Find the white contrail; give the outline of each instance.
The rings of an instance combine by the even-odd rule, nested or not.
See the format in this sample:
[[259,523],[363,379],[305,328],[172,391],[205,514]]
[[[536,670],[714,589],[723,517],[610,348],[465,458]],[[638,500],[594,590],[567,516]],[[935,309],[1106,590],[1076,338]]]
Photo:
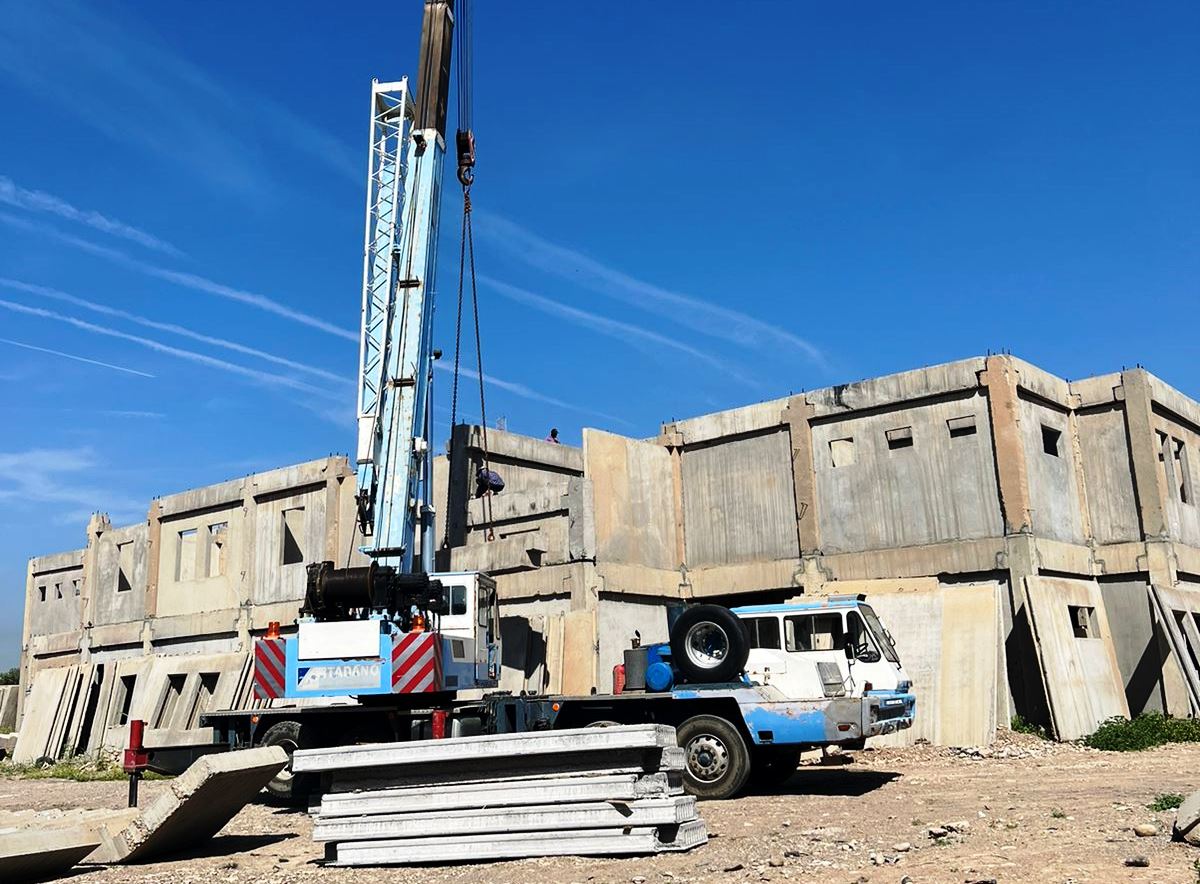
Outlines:
[[[489,374],[484,374],[484,383],[509,392],[519,397],[547,404],[562,409],[588,414],[622,424],[628,425],[628,421],[610,414],[572,404],[536,391],[522,383],[504,380]],[[478,381],[479,372],[461,365],[459,373]],[[453,374],[453,366],[439,361],[433,364],[436,369]]]
[[21,348],[44,353],[71,360],[89,364],[148,378],[156,378],[154,374],[98,360],[88,358],[48,348],[38,346],[6,338],[0,338],[0,342]]
[[155,351],[238,375],[260,383],[293,389],[316,395],[329,396],[328,391],[297,380],[293,378],[252,369],[192,351],[170,346],[155,340],[130,334],[50,311],[0,299],[0,307],[19,313],[49,319],[76,327],[93,333],[128,341]]
[[756,382],[735,369],[728,359],[720,359],[672,337],[634,325],[570,306],[486,275],[481,275],[480,280],[503,296],[592,330],[636,345],[644,343],[673,349],[688,355],[747,385],[758,386]]
[[0,175],[0,202],[22,209],[53,214],[70,221],[83,224],[105,233],[137,243],[145,247],[176,257],[180,257],[184,254],[173,245],[140,229],[108,217],[96,211],[79,209],[62,199],[46,192],[22,188],[6,176]]
[[696,297],[667,289],[637,278],[575,250],[549,241],[507,219],[489,212],[476,210],[475,216],[480,222],[478,229],[481,235],[529,265],[585,286],[601,294],[661,315],[700,334],[723,339],[760,354],[764,345],[775,345],[799,351],[814,363],[824,368],[828,365],[824,354],[812,343],[780,326]]
[[335,325],[312,315],[294,309],[263,295],[230,287],[198,275],[170,270],[135,258],[119,250],[97,244],[47,226],[0,212],[0,222],[12,227],[52,238],[75,248],[106,259],[148,275],[188,288],[249,305],[339,337],[356,342],[360,339],[358,333]]
[[64,302],[105,315],[126,320],[145,327],[167,332],[257,358],[320,377],[334,383],[347,384],[351,381],[345,376],[225,339],[200,333],[180,325],[152,320],[127,311],[90,301],[52,288],[3,277],[0,277],[0,286]]

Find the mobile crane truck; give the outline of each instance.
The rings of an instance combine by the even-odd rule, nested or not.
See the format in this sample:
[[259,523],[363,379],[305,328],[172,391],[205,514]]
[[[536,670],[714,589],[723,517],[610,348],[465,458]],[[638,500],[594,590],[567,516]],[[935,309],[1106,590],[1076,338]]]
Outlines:
[[[293,636],[274,625],[255,644],[255,691],[264,708],[209,713],[201,721],[217,735],[211,750],[267,745],[296,748],[651,721],[674,725],[686,756],[685,787],[701,798],[724,798],[736,794],[752,775],[793,770],[802,750],[814,747],[859,747],[869,737],[911,727],[916,702],[890,636],[863,597],[832,597],[796,604],[728,608],[703,604],[671,611],[670,641],[632,649],[621,692],[583,696],[517,696],[497,691],[500,671],[499,604],[494,580],[480,572],[435,572],[431,439],[434,277],[455,11],[454,0],[426,0],[415,99],[407,81],[373,84],[359,367],[357,470],[358,528],[367,565],[340,568],[330,561],[308,565],[306,595]],[[459,179],[467,197],[474,172],[474,136],[466,124],[456,134]],[[285,770],[268,788],[279,799],[300,799],[315,785]],[[354,700],[337,706],[303,703],[331,696]],[[470,96],[459,87],[460,120]]]

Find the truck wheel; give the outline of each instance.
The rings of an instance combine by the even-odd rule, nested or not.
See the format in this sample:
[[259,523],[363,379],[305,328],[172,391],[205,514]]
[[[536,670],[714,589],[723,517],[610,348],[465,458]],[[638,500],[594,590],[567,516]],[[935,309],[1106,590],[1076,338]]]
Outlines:
[[750,773],[750,757],[744,741],[735,727],[724,719],[709,715],[700,715],[687,719],[677,730],[677,742],[685,751],[684,786],[689,793],[703,799],[725,799],[734,796],[744,785]]
[[671,634],[670,643],[673,663],[687,683],[717,683],[736,681],[743,672],[749,650],[749,644],[742,621],[727,608],[717,605],[700,605],[685,609],[676,622]]
[[312,774],[293,774],[291,767],[291,759],[295,750],[310,747],[300,722],[292,720],[284,720],[276,723],[269,727],[257,746],[281,746],[288,754],[288,765],[267,784],[265,788],[271,800],[278,803],[291,805],[302,804],[315,789],[318,779]]

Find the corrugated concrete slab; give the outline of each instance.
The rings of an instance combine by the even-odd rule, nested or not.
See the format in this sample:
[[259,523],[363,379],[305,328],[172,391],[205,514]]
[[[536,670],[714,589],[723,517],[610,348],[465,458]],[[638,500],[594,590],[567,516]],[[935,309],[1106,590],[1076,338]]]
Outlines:
[[101,837],[94,828],[81,827],[72,829],[25,830],[0,834],[0,882],[7,884],[43,880],[61,875],[82,860],[100,844]]
[[171,782],[170,789],[146,808],[134,822],[104,841],[103,847],[91,860],[105,863],[138,862],[185,849],[211,838],[233,818],[287,763],[287,754],[281,747],[271,746],[207,756],[193,763],[185,773]]
[[16,731],[19,694],[20,689],[19,685],[0,686],[0,733],[7,733]]
[[387,841],[356,842],[337,846],[335,865],[404,865],[471,860],[480,861],[525,857],[574,855],[587,856],[608,856],[689,850],[707,843],[707,833],[702,820],[694,820],[675,827],[637,827],[584,830],[560,833],[507,833],[465,838],[460,835]]
[[53,731],[66,725],[62,720],[68,713],[62,708],[69,681],[77,671],[77,667],[63,667],[41,671],[35,676],[30,694],[25,705],[24,716],[13,758],[17,763],[31,763],[49,754]]
[[373,744],[325,749],[300,750],[293,754],[293,771],[300,773],[383,767],[394,768],[431,764],[446,764],[513,757],[547,756],[568,753],[575,756],[581,753],[663,748],[676,745],[673,727],[658,725],[629,725],[604,728],[584,728],[550,732],[544,731],[384,744]]
[[476,834],[492,833],[561,831],[624,826],[678,825],[696,818],[696,801],[692,795],[662,798],[649,798],[626,802],[604,801],[494,808],[478,807],[443,811],[389,814],[328,819],[321,815],[315,822],[313,837],[316,841],[344,841],[432,837],[451,831]]
[[490,782],[448,786],[407,788],[348,793],[330,793],[322,798],[319,812],[323,820],[346,816],[398,813],[477,807],[499,807],[567,802],[607,801],[629,801],[651,797],[666,797],[682,793],[682,780],[679,773],[660,772],[646,775],[627,774],[599,776],[574,776],[521,780],[499,779]]

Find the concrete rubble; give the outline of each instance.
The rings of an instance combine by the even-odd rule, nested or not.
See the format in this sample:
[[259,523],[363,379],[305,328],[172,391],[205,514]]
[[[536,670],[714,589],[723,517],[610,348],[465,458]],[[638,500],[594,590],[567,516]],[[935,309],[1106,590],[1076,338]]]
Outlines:
[[[438,568],[481,568],[495,577],[501,602],[504,690],[584,694],[611,688],[611,671],[637,629],[646,643],[666,638],[666,604],[691,601],[774,602],[827,593],[867,593],[888,623],[923,704],[915,726],[883,744],[924,740],[950,746],[984,746],[1016,713],[1062,740],[1082,737],[1108,716],[1154,712],[1183,716],[1200,712],[1200,476],[1200,404],[1140,368],[1069,382],[1010,355],[994,355],[937,365],[662,424],[656,436],[641,440],[585,428],[581,448],[489,429],[489,462],[507,482],[488,508],[471,494],[472,475],[484,458],[479,427],[455,428],[453,475],[444,456],[435,465],[435,486],[451,545]],[[345,457],[331,457],[158,498],[143,522],[122,528],[94,516],[83,549],[40,556],[29,562],[21,668],[22,760],[123,747],[130,717],[148,721],[148,742],[195,730],[208,709],[255,707],[248,672],[253,642],[273,619],[291,626],[303,597],[305,562],[346,559],[355,535],[354,475]]]
[[1200,790],[1189,795],[1178,808],[1172,834],[1174,840],[1181,841],[1200,847]]
[[[314,840],[326,843],[326,858],[338,865],[387,865],[565,855],[625,855],[687,850],[707,842],[707,833],[697,814],[695,799],[682,793],[683,756],[675,745],[675,729],[665,726],[639,725],[462,738],[296,751],[292,768],[298,773],[320,773],[328,778],[328,790],[314,811]],[[455,773],[459,781],[445,785],[447,773]],[[354,787],[370,782],[368,790]]]

